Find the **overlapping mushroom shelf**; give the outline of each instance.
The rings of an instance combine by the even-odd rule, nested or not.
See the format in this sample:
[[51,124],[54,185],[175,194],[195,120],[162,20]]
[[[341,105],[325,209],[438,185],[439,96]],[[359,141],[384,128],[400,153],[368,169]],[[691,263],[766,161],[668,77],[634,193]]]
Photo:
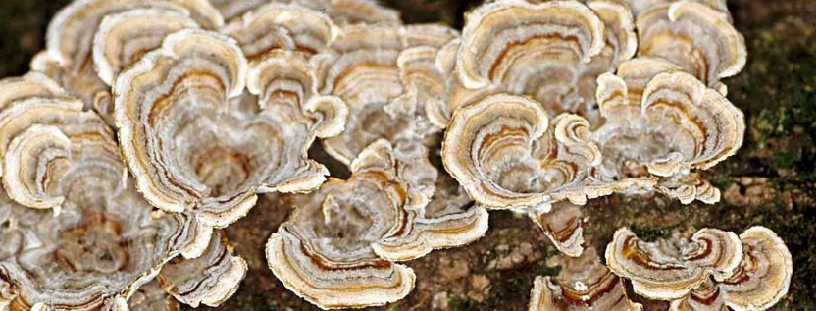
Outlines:
[[[584,203],[614,193],[629,195],[660,193],[684,202],[717,203],[721,194],[702,173],[739,151],[745,129],[742,112],[726,98],[727,88],[720,80],[739,73],[746,61],[745,46],[723,1],[685,0],[490,1],[468,13],[462,32],[440,24],[403,24],[398,13],[369,0],[76,0],[56,15],[48,28],[46,49],[32,60],[29,74],[0,80],[0,219],[0,310],[176,310],[179,304],[219,306],[234,293],[248,269],[221,230],[250,212],[260,195],[277,192],[275,205],[294,211],[269,239],[265,250],[270,269],[286,288],[322,309],[373,307],[402,299],[415,287],[416,275],[405,263],[438,249],[464,246],[485,234],[489,210],[507,209],[530,216],[563,254],[548,261],[563,268],[557,276],[536,279],[529,310],[640,310],[643,306],[630,300],[623,282],[630,282],[638,295],[671,302],[671,310],[766,310],[786,294],[792,273],[789,250],[772,231],[756,226],[739,235],[710,228],[656,242],[642,242],[632,232],[621,228],[607,248],[604,265],[596,249],[584,246]],[[331,178],[327,168],[307,155],[315,141],[352,173],[347,179]]]

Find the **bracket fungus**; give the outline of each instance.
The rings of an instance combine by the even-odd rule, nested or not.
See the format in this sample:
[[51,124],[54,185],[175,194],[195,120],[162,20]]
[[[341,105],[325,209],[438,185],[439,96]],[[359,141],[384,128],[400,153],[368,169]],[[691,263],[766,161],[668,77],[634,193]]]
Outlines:
[[752,227],[739,235],[742,242],[743,258],[736,272],[731,276],[723,280],[709,279],[699,287],[692,290],[688,296],[672,301],[670,311],[682,311],[723,310],[727,306],[736,311],[763,310],[769,309],[787,294],[791,282],[793,266],[790,252],[784,242],[772,231],[763,227]]
[[[166,262],[194,245],[198,234],[192,219],[182,214],[167,214],[155,211],[126,179],[125,171],[113,133],[95,112],[83,112],[79,100],[69,98],[35,98],[13,102],[0,118],[0,138],[11,142],[3,153],[5,173],[2,182],[9,196],[2,192],[2,208],[9,226],[3,229],[4,258],[0,262],[0,276],[11,286],[14,298],[8,303],[12,310],[93,310],[104,309],[127,310],[127,300],[139,287],[152,279]],[[53,208],[52,213],[40,208]]]
[[429,219],[422,215],[428,200],[410,200],[414,196],[427,194],[416,188],[399,168],[408,163],[400,164],[400,156],[386,140],[379,140],[369,146],[351,164],[351,178],[345,180],[331,179],[314,193],[284,196],[284,203],[293,207],[295,211],[267,242],[267,256],[270,268],[286,287],[305,299],[324,309],[380,305],[401,299],[414,288],[415,274],[410,268],[393,262],[409,260],[423,256],[434,249],[465,244],[481,236],[486,229],[486,211],[476,212],[476,218],[472,210],[465,210],[464,217],[449,213],[433,213],[439,217]]
[[277,49],[284,50],[293,50],[309,55],[327,52],[328,48],[336,35],[337,29],[330,17],[324,13],[293,4],[285,5],[277,3],[270,3],[231,21],[220,31],[235,39],[249,62],[260,60],[268,53]]
[[[320,56],[315,60],[322,83],[320,90],[321,94],[334,95],[344,100],[348,105],[349,113],[344,132],[339,135],[322,141],[327,152],[341,162],[348,165],[367,145],[381,138],[396,140],[401,136],[414,140],[427,140],[430,145],[431,134],[440,130],[426,119],[422,110],[424,103],[417,102],[429,98],[431,90],[419,90],[421,80],[435,74],[421,71],[436,69],[428,65],[428,53],[416,55],[424,49],[435,49],[457,36],[456,32],[447,27],[435,25],[392,26],[388,25],[354,25],[339,28],[339,33],[332,46],[332,52]],[[380,125],[386,123],[392,123],[388,128]]]
[[[116,71],[127,65],[125,61],[132,61],[135,55],[149,51],[155,42],[155,37],[169,28],[178,27],[172,24],[181,20],[168,19],[159,14],[150,14],[156,21],[152,23],[144,23],[144,19],[133,19],[134,13],[128,13],[129,17],[118,17],[128,19],[129,28],[125,30],[108,28],[104,31],[113,31],[101,35],[105,39],[95,39],[96,35],[100,30],[101,22],[110,15],[137,10],[152,10],[163,11],[167,14],[186,15],[182,19],[191,19],[203,27],[209,29],[219,29],[224,23],[222,16],[205,0],[151,0],[147,1],[135,0],[76,0],[56,14],[48,26],[46,37],[46,50],[35,56],[31,63],[31,69],[45,73],[56,81],[72,95],[80,98],[86,109],[94,109],[106,120],[112,120],[112,102],[109,85]],[[121,51],[125,55],[93,55],[100,48],[106,53]]]
[[238,288],[248,269],[246,263],[242,258],[233,255],[232,246],[222,233],[216,232],[202,255],[196,258],[189,259],[181,257],[177,257],[163,267],[157,278],[162,287],[169,293],[181,302],[194,308],[202,304],[210,306],[218,306],[228,299]]
[[[246,60],[234,40],[214,32],[186,28],[167,37],[161,48],[152,52],[120,75],[114,88],[118,132],[126,162],[137,181],[137,186],[149,202],[164,210],[173,212],[190,211],[207,227],[223,228],[244,215],[255,204],[257,192],[272,191],[296,192],[314,189],[322,183],[328,173],[325,167],[307,158],[306,150],[317,135],[332,135],[342,128],[343,108],[339,99],[314,97],[314,72],[293,54],[278,54],[248,69]],[[258,109],[236,105],[243,93],[248,74],[250,92],[259,97]],[[293,67],[279,66],[291,60]]]
[[642,241],[632,232],[624,228],[617,231],[606,250],[607,265],[617,275],[632,281],[635,292],[650,298],[667,300],[680,298],[689,294],[690,291],[706,281],[710,276],[721,280],[732,276],[739,267],[743,252],[741,240],[736,234],[714,229],[703,229],[688,237],[677,235],[672,238],[649,242]]
[[446,131],[442,147],[442,159],[446,169],[466,190],[475,201],[487,207],[496,209],[533,207],[547,212],[551,203],[566,200],[582,205],[588,197],[598,196],[599,190],[588,186],[587,179],[590,169],[601,161],[599,148],[589,139],[589,122],[575,115],[562,115],[549,122],[547,114],[537,102],[528,98],[504,94],[496,94],[488,97],[474,104],[457,109]]
[[569,202],[559,202],[552,204],[551,210],[546,212],[540,211],[532,213],[533,219],[559,251],[569,256],[576,257],[581,256],[584,250],[583,243],[585,242],[583,234],[583,221],[584,214],[578,206]]
[[593,94],[595,87],[595,78],[602,73],[612,71],[615,65],[633,57],[637,47],[633,16],[624,3],[602,0],[589,1],[586,5],[576,1],[552,1],[534,4],[518,0],[501,0],[484,5],[469,13],[455,62],[456,75],[465,88],[473,90],[490,88],[512,94],[532,96],[553,116],[566,112],[575,113],[589,120],[593,125],[597,124],[598,113]]
[[547,265],[557,265],[561,267],[559,274],[554,278],[537,276],[532,290],[529,311],[574,311],[582,310],[587,311],[594,310],[617,311],[640,311],[643,307],[638,303],[633,302],[627,297],[623,280],[611,273],[601,262],[594,248],[589,248],[579,257],[575,258],[562,255],[557,255],[548,260]]
[[728,88],[718,80],[737,74],[744,66],[747,54],[744,40],[740,32],[731,24],[729,15],[698,1],[678,1],[670,4],[654,5],[637,17],[637,25],[639,40],[639,56],[660,57],[677,65],[695,76],[708,86],[726,94]]
[[657,190],[679,198],[685,203],[697,199],[707,203],[716,202],[719,198],[719,191],[697,175],[691,174],[691,170],[706,170],[734,154],[741,147],[745,128],[743,113],[720,93],[707,87],[693,76],[662,60],[653,58],[631,60],[620,65],[617,74],[603,74],[598,79],[597,97],[605,123],[593,132],[593,137],[602,150],[603,162],[592,175],[597,179],[610,182],[634,178],[659,178]]
[[793,266],[790,252],[784,242],[772,231],[763,227],[753,227],[738,235],[713,229],[701,229],[689,238],[676,235],[670,239],[653,242],[641,242],[634,234],[626,229],[619,230],[607,248],[607,264],[614,273],[624,278],[631,279],[635,291],[650,299],[671,300],[671,310],[727,310],[726,306],[738,311],[757,310],[766,310],[778,302],[788,291],[792,275]]

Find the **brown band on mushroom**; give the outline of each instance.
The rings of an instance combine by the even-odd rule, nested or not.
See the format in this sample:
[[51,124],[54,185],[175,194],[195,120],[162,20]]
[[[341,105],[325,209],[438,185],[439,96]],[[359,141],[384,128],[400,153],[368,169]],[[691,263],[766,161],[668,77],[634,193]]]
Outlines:
[[659,192],[680,200],[682,204],[689,204],[696,199],[707,204],[713,204],[720,201],[721,197],[721,191],[713,185],[712,186],[711,182],[701,176],[697,173],[676,175],[672,177],[659,179],[654,188]]
[[537,212],[533,215],[533,219],[559,251],[569,256],[574,257],[581,256],[584,250],[583,221],[584,216],[579,206],[568,202],[559,202],[552,205],[552,209],[548,212]]
[[229,298],[238,288],[239,284],[247,272],[246,262],[240,257],[233,255],[232,247],[224,234],[220,232],[215,232],[204,254],[198,258],[188,259],[178,257],[163,267],[158,279],[162,287],[181,302],[195,308],[202,304],[213,307],[217,307]]
[[587,311],[591,310],[620,311],[638,311],[643,309],[639,303],[632,302],[627,296],[622,280],[610,272],[600,261],[594,248],[588,248],[580,257],[574,258],[562,255],[550,258],[546,264],[551,265],[557,265],[562,267],[557,277],[537,277],[531,293],[531,300],[529,306],[529,311]]
[[663,58],[681,67],[686,71],[694,75],[708,86],[725,94],[726,88],[718,79],[735,75],[744,67],[747,53],[743,37],[730,22],[728,14],[714,9],[706,5],[691,1],[678,1],[670,5],[658,6],[638,16],[637,25],[640,37],[639,55]]
[[287,5],[272,3],[261,7],[244,15],[239,19],[232,20],[222,31],[236,39],[250,62],[261,59],[268,53],[276,49],[293,50],[309,55],[326,52],[336,33],[335,25],[326,14],[297,5]]
[[269,0],[207,0],[216,10],[218,10],[226,21],[231,21],[239,18],[246,13],[257,9],[269,3]]
[[548,210],[547,206],[551,203],[568,199],[582,205],[590,193],[584,191],[588,171],[600,161],[599,149],[590,140],[587,121],[575,115],[560,115],[549,125],[546,113],[537,102],[528,98],[504,94],[490,96],[477,103],[457,109],[448,127],[442,146],[442,159],[445,167],[475,201],[489,208],[499,208],[538,207],[542,210]]
[[670,239],[664,239],[652,242],[641,241],[634,233],[624,227],[616,232],[606,251],[607,266],[618,276],[631,280],[635,291],[640,294],[653,299],[669,300],[684,297],[712,276],[719,280],[733,276],[737,271],[742,258],[743,246],[736,234],[713,229],[701,229],[689,237],[676,235]]
[[[627,2],[631,8],[636,17],[639,16],[645,12],[658,8],[667,7],[673,3],[685,0],[615,0],[618,1]],[[731,18],[728,10],[726,0],[690,0],[694,2],[705,5],[715,10],[720,11],[727,15],[730,21]]]

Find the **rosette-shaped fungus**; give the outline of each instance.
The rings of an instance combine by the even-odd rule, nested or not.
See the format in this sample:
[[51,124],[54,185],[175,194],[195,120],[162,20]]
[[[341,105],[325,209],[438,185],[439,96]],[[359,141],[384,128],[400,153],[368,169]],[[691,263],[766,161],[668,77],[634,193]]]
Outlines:
[[691,290],[702,284],[710,277],[721,280],[731,277],[737,272],[743,257],[743,246],[739,237],[734,233],[711,229],[702,229],[688,237],[677,235],[669,239],[664,239],[653,242],[642,241],[632,232],[624,227],[615,233],[612,242],[607,246],[605,255],[609,269],[618,276],[631,280],[635,292],[647,297],[664,300],[678,299],[689,294]]
[[[120,75],[115,86],[116,117],[123,154],[141,192],[150,203],[164,210],[174,212],[189,211],[208,229],[225,227],[245,214],[255,203],[258,192],[275,191],[294,192],[314,189],[322,183],[328,173],[325,167],[307,158],[306,151],[316,136],[336,134],[341,128],[344,116],[342,103],[337,98],[317,96],[314,89],[314,71],[305,61],[292,54],[276,54],[248,69],[246,59],[233,39],[216,33],[194,29],[186,29],[168,36],[160,49],[153,51]],[[241,99],[247,75],[251,92],[259,97],[258,105],[248,108]]]
[[[30,98],[10,104],[0,117],[0,138],[11,142],[3,153],[5,171],[3,183],[12,201],[2,192],[1,208],[7,224],[2,230],[3,258],[0,262],[0,277],[11,286],[14,298],[10,302],[10,310],[127,310],[127,300],[139,287],[152,279],[166,262],[183,251],[192,252],[199,233],[192,219],[180,214],[167,214],[156,210],[145,201],[128,180],[113,133],[95,112],[82,112],[79,100],[65,98]],[[53,208],[58,216],[43,210],[38,208]]]
[[772,231],[763,227],[752,227],[741,234],[743,257],[739,267],[732,276],[723,280],[709,279],[699,287],[692,290],[689,295],[677,300],[672,301],[670,310],[677,311],[691,311],[726,310],[725,305],[736,311],[767,310],[787,294],[791,280],[793,267],[791,255],[785,243]]
[[731,23],[728,14],[702,3],[691,1],[679,1],[669,4],[656,4],[638,16],[637,25],[639,36],[639,56],[659,57],[669,61],[694,75],[708,86],[726,94],[728,88],[718,80],[737,74],[744,67],[747,53],[743,37]]
[[716,91],[707,87],[693,76],[662,60],[650,58],[632,60],[619,66],[617,75],[606,74],[599,76],[597,94],[601,114],[606,122],[592,134],[602,149],[603,162],[592,175],[602,181],[618,181],[630,178],[640,178],[663,177],[657,190],[679,198],[686,204],[695,199],[710,203],[719,201],[719,191],[697,175],[688,173],[692,170],[705,170],[733,155],[741,147],[745,126],[742,112]]
[[466,89],[496,88],[507,93],[532,96],[553,116],[562,112],[576,113],[596,123],[597,109],[593,92],[597,75],[612,70],[617,63],[631,58],[637,49],[633,18],[626,4],[605,0],[588,1],[587,6],[576,1],[555,1],[533,4],[519,0],[502,0],[487,4],[468,14],[456,60],[456,75]]
[[158,280],[163,288],[183,303],[197,308],[202,303],[209,306],[218,306],[231,296],[237,289],[247,270],[247,265],[242,258],[232,255],[232,248],[225,236],[220,233],[216,232],[204,253],[200,257],[189,259],[179,257],[165,265],[158,276]]
[[632,301],[627,297],[624,285],[621,279],[610,272],[600,261],[594,248],[588,248],[579,258],[573,258],[562,255],[558,255],[547,261],[548,265],[557,265],[561,267],[559,274],[554,278],[537,276],[532,290],[529,311],[576,311],[580,310],[589,311],[593,310],[616,311],[638,311],[642,309],[641,305]]
[[[111,120],[112,104],[109,86],[116,72],[146,52],[158,46],[164,35],[181,27],[189,27],[196,24],[209,29],[220,28],[224,22],[220,14],[205,0],[182,0],[178,1],[160,0],[77,0],[55,15],[48,27],[46,49],[32,60],[31,69],[45,73],[65,88],[71,95],[79,97],[85,105],[85,109],[95,109],[107,120]],[[122,15],[116,14],[134,10],[151,10],[146,16],[136,17],[139,13]],[[105,29],[100,28],[103,20],[110,15],[120,15],[108,21]],[[100,38],[94,38],[101,29],[105,32]],[[127,23],[126,29],[121,27],[123,22]]]
[[338,36],[332,45],[332,53],[316,56],[322,83],[321,93],[334,95],[343,99],[349,105],[349,114],[345,129],[342,134],[322,141],[326,151],[344,164],[348,164],[368,145],[380,138],[396,141],[400,136],[415,140],[431,139],[429,134],[438,129],[425,120],[421,100],[430,99],[431,89],[417,92],[422,85],[420,79],[433,78],[434,73],[424,71],[436,69],[428,66],[428,54],[416,55],[422,50],[413,50],[409,48],[435,49],[456,36],[456,32],[446,27],[435,25],[392,26],[357,25],[340,28]]
[[[331,179],[313,193],[284,196],[283,202],[294,208],[293,214],[267,242],[267,256],[270,268],[286,287],[305,299],[325,309],[380,305],[401,299],[414,287],[415,275],[412,269],[394,262],[422,257],[433,249],[460,245],[478,238],[486,228],[486,213],[482,210],[476,222],[467,220],[475,217],[443,216],[445,212],[434,212],[435,218],[427,219],[422,215],[428,201],[410,198],[425,195],[422,190],[417,190],[401,168],[411,163],[402,163],[398,152],[386,140],[378,140],[364,150],[351,164],[352,176],[346,180]],[[451,209],[437,208],[441,211]]]
[[231,21],[221,32],[231,36],[235,39],[243,51],[248,61],[253,62],[261,59],[268,53],[276,49],[297,51],[309,55],[326,52],[334,37],[337,30],[329,16],[324,13],[293,4],[287,5],[272,3],[259,8]]
[[537,102],[528,98],[498,93],[473,104],[457,109],[446,131],[442,147],[442,160],[446,169],[467,191],[476,202],[490,208],[509,208],[536,207],[543,211],[549,211],[549,204],[567,199],[579,204],[584,204],[587,198],[598,196],[595,190],[586,186],[589,170],[600,162],[600,152],[597,146],[590,141],[589,124],[583,118],[573,115],[564,114],[549,122],[547,114]]

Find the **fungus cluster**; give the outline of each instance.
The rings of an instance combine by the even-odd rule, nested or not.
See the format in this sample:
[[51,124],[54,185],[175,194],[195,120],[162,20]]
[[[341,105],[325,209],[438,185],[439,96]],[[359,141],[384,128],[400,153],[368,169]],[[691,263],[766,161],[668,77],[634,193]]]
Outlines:
[[[488,210],[507,209],[529,215],[562,253],[549,263],[563,267],[558,276],[537,278],[530,310],[641,310],[627,295],[623,280],[629,280],[638,294],[671,302],[673,310],[765,310],[786,294],[791,275],[790,252],[772,231],[753,227],[741,235],[710,229],[660,242],[643,242],[626,229],[618,232],[606,252],[606,266],[592,247],[585,250],[582,206],[588,200],[618,192],[628,194],[656,192],[687,202],[719,202],[720,192],[699,174],[738,152],[745,129],[742,112],[725,97],[727,89],[720,79],[737,74],[745,63],[745,46],[722,1],[624,0],[550,1],[496,0],[468,12],[463,32],[439,24],[403,24],[398,13],[369,0],[76,0],[56,15],[48,28],[46,49],[32,60],[29,74],[0,80],[0,228],[0,310],[177,310],[178,304],[219,306],[234,293],[248,269],[221,230],[246,215],[263,193],[276,193],[277,206],[293,210],[285,222],[270,236],[265,249],[269,267],[287,289],[323,309],[374,307],[403,298],[415,287],[416,275],[405,263],[437,249],[462,246],[480,238],[487,230]],[[307,155],[316,139],[330,156],[349,168],[349,178],[330,178],[328,169]]]

